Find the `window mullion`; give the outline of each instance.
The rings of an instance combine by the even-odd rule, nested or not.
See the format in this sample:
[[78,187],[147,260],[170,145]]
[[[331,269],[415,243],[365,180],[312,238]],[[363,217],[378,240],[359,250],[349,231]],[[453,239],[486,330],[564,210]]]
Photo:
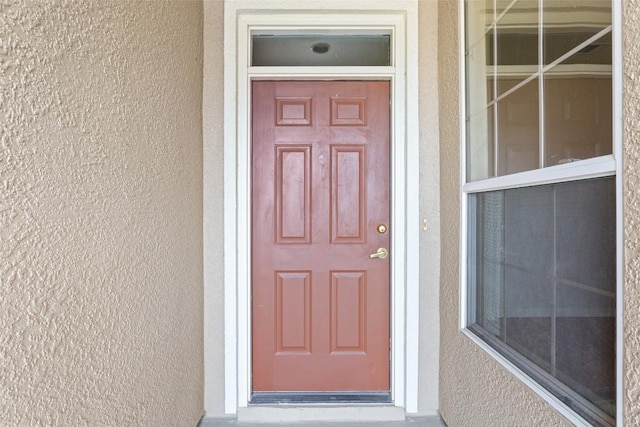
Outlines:
[[545,135],[544,92],[544,75],[542,71],[544,64],[544,21],[544,0],[538,0],[538,72],[539,78],[538,85],[539,91],[538,100],[539,104],[538,108],[539,120],[539,168],[543,168],[545,161]]
[[493,29],[493,41],[492,39],[493,47],[493,95],[494,102],[493,113],[491,118],[493,121],[493,176],[498,177],[499,153],[499,146],[498,148],[499,134],[498,119],[499,105],[497,101],[498,91],[498,45],[497,40],[498,36],[497,13],[497,0],[494,0],[493,5],[493,14],[494,18],[492,23]]
[[553,236],[552,255],[553,259],[552,266],[553,270],[552,281],[552,307],[551,330],[551,374],[556,377],[557,371],[557,327],[558,305],[558,291],[557,286],[558,282],[557,259],[557,234],[558,236],[557,221],[558,212],[557,209],[557,189],[554,185],[553,190]]

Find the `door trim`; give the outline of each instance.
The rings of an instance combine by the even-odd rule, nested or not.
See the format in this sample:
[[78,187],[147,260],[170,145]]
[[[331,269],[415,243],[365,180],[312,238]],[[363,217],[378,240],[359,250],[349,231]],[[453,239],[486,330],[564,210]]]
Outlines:
[[[417,413],[418,405],[419,237],[407,224],[419,225],[418,76],[418,13],[417,0],[401,0],[394,2],[392,11],[385,0],[372,0],[356,11],[348,2],[328,1],[317,3],[304,0],[244,0],[225,3],[224,180],[224,293],[225,413],[237,414],[239,409],[247,407],[251,396],[250,247],[250,84],[253,79],[322,79],[391,80],[391,152],[392,156],[391,185],[392,191],[391,210],[393,235],[391,245],[394,255],[391,268],[391,389],[393,404],[408,413]],[[249,68],[250,34],[251,28],[322,29],[384,29],[392,32],[394,59],[392,67],[297,67]]]

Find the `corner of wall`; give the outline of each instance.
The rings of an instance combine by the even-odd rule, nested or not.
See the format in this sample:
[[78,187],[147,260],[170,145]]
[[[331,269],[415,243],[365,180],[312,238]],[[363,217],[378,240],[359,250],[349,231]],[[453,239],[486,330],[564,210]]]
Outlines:
[[224,255],[222,237],[224,235],[223,192],[224,104],[223,58],[224,46],[224,1],[204,0],[204,28],[203,32],[204,48],[203,103],[203,154],[204,222],[203,226],[204,246],[204,325],[205,382],[204,405],[207,417],[221,417],[225,415],[225,376],[224,341]]

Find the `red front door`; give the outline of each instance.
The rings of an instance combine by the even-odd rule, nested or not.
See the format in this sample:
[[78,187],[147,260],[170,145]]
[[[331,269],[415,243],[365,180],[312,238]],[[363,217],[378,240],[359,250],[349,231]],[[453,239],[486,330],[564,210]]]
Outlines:
[[389,391],[389,258],[371,256],[389,249],[390,236],[389,169],[389,82],[285,82],[259,81],[252,84],[252,391]]

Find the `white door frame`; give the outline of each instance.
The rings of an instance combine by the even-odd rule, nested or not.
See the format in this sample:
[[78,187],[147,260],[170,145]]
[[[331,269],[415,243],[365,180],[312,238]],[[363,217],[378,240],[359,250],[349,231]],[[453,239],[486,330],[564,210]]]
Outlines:
[[[408,232],[408,224],[419,224],[418,75],[418,0],[370,0],[365,2],[325,0],[321,3],[305,0],[227,0],[225,4],[224,93],[224,295],[225,413],[237,414],[239,409],[248,406],[251,388],[250,208],[250,104],[250,84],[253,79],[364,79],[387,80],[391,82],[391,152],[392,172],[391,229],[396,232],[392,234],[391,293],[391,391],[394,405],[414,414],[418,409],[419,242],[417,233]],[[249,67],[251,33],[253,29],[296,30],[322,29],[327,30],[360,30],[383,29],[392,34],[392,67]]]

